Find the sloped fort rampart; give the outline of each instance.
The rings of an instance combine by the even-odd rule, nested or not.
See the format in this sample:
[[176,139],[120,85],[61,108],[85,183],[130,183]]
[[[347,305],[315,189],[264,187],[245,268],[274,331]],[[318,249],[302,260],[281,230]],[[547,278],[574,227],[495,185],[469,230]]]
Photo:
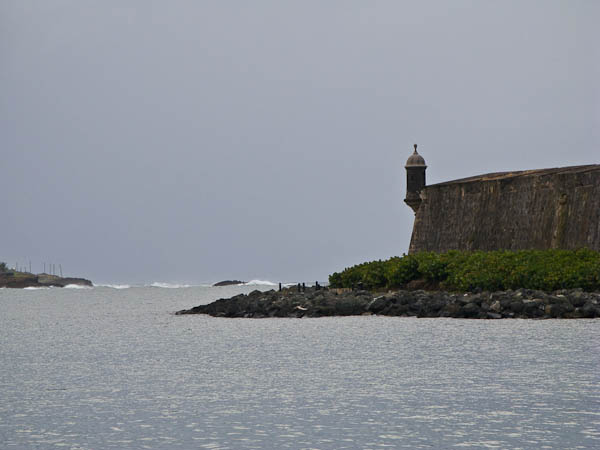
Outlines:
[[600,252],[600,165],[592,165],[512,172],[493,173],[433,185],[425,186],[425,163],[422,157],[416,158],[416,150],[407,162],[407,197],[405,201],[416,212],[409,253],[424,251],[444,252],[450,250],[546,249],[553,248],[574,249],[586,247]]

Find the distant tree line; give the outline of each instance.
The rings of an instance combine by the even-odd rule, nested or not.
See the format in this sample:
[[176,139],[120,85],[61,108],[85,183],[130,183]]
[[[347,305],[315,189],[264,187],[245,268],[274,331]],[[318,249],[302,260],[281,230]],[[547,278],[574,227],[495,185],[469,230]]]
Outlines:
[[589,249],[569,250],[551,249],[553,250],[529,250],[513,251],[503,250],[484,252],[451,251],[444,253],[425,252],[360,264],[329,275],[330,286],[336,288],[350,288],[361,286],[367,289],[396,288],[406,288],[410,283],[428,288],[467,292],[479,289],[493,291],[524,288],[551,291],[562,289],[582,288],[587,291],[600,291],[600,253]]

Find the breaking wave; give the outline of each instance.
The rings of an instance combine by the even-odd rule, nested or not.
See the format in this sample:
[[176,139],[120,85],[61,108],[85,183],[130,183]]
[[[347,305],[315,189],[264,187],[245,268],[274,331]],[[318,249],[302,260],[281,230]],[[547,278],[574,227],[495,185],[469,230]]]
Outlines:
[[191,285],[185,284],[176,284],[161,282],[155,282],[149,285],[151,287],[166,288],[170,288],[172,289],[177,288],[187,288],[191,287]]
[[102,287],[106,287],[116,289],[127,289],[131,287],[130,285],[124,284],[99,284],[93,286]]
[[50,289],[50,287],[37,287],[29,286],[31,287],[26,287],[22,289],[24,290],[43,290]]
[[210,287],[213,285],[207,284],[182,284],[176,283],[158,282],[155,282],[148,284],[95,284],[94,287],[103,287],[115,289],[145,288],[149,287],[156,288],[162,288],[175,289],[179,288],[202,287]]
[[260,285],[273,286],[277,286],[277,283],[274,283],[270,281],[260,280],[252,280],[250,281],[245,283],[242,285],[249,286],[256,286]]
[[[63,287],[66,289],[92,289],[96,287],[108,288],[120,290],[134,288],[140,288],[147,287],[173,289],[197,287],[212,287],[212,284],[186,284],[162,282],[157,281],[150,284],[112,284],[108,283],[96,284],[92,286],[87,286],[75,284],[70,284]],[[279,284],[266,280],[255,279],[248,282],[239,284],[236,286],[276,286]],[[52,286],[45,286],[43,287],[29,287],[23,288],[29,290],[37,290],[50,289]],[[295,285],[295,283],[282,283],[282,286],[288,286]]]

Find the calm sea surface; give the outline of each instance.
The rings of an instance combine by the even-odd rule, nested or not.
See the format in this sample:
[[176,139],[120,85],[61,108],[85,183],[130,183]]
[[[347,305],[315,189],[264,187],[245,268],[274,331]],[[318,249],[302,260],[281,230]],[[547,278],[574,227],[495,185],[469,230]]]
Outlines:
[[136,449],[141,448],[279,449],[448,448],[459,447],[515,449],[600,449],[600,320],[494,321],[368,317],[301,319],[222,319],[203,316],[173,316],[174,311],[256,288],[252,287],[207,288],[197,287],[173,289],[150,287],[122,289],[96,287],[92,289],[0,290],[0,448]]

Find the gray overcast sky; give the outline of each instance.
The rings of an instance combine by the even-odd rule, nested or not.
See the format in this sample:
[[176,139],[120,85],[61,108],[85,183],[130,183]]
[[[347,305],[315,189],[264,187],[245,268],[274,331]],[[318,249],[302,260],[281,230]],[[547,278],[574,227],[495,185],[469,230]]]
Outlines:
[[60,262],[69,274],[89,277],[97,282],[202,282],[230,278],[293,281],[325,280],[329,273],[359,262],[402,254],[408,247],[414,214],[403,202],[406,181],[403,167],[415,141],[428,164],[429,184],[487,172],[598,163],[600,135],[600,1],[252,1],[161,1],[1,0],[0,5],[0,113],[2,210],[0,260],[24,263],[31,259],[37,272],[42,261]]

